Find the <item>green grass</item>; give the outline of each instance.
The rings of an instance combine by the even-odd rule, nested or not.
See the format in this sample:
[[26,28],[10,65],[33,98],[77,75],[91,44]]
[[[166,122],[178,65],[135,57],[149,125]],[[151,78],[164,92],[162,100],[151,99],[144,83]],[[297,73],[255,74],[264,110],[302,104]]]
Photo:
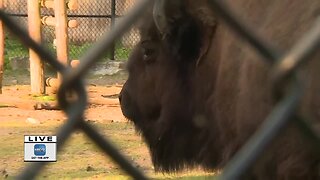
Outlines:
[[1,104],[0,102],[0,108],[4,108],[11,107],[10,105],[6,104]]
[[31,97],[35,100],[43,102],[47,102],[56,101],[56,97],[55,96],[43,95],[33,95],[33,97]]
[[[46,178],[49,179],[69,179],[80,178],[85,179],[89,178],[110,179],[131,179],[107,156],[89,139],[81,132],[77,132],[72,134],[63,147],[57,158],[57,162],[48,164],[44,170],[38,175],[38,179]],[[170,174],[154,173],[152,167],[146,146],[135,132],[132,124],[124,122],[116,123],[91,123],[98,128],[100,133],[107,137],[125,154],[127,158],[135,162],[134,164],[139,164],[140,168],[150,177],[156,179],[179,179],[183,180],[204,179],[213,179],[216,175],[197,170],[174,174]],[[51,121],[37,126],[22,123],[4,124],[0,124],[0,133],[1,131],[0,141],[2,142],[0,150],[0,169],[4,167],[8,173],[11,179],[20,172],[23,167],[30,163],[23,163],[23,135],[30,135],[34,134],[41,135],[46,135],[55,134],[59,124]]]

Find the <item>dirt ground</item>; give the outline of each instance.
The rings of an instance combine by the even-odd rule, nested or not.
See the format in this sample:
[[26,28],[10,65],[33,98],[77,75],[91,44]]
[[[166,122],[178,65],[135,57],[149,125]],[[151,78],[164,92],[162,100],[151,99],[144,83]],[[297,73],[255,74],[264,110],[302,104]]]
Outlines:
[[[55,95],[51,93],[49,87],[47,96],[35,96],[30,94],[29,76],[24,73],[13,73],[5,76],[4,81],[3,93],[0,96],[0,140],[1,144],[0,155],[0,178],[11,178],[18,174],[28,163],[23,162],[23,155],[24,151],[23,147],[24,135],[47,135],[54,134],[58,129],[67,119],[63,112],[59,110],[35,110],[33,106],[37,103],[55,103]],[[163,179],[187,177],[189,178],[209,175],[201,170],[189,171],[172,175],[160,174],[154,173],[148,150],[142,139],[135,131],[133,125],[124,118],[119,107],[118,94],[127,76],[126,73],[120,73],[112,76],[94,76],[87,78],[87,88],[89,100],[89,104],[85,114],[86,120],[97,128],[101,134],[107,137],[139,168],[144,172],[152,177]],[[83,178],[88,179],[128,179],[128,176],[108,157],[99,150],[100,149],[82,133],[77,131],[71,137],[64,146],[62,150],[58,155],[58,159],[56,163],[49,164],[39,175],[38,179],[46,178],[49,179],[79,179]]]
[[[12,121],[25,122],[29,117],[41,123],[51,120],[62,120],[66,119],[65,115],[60,111],[34,110],[34,105],[47,102],[51,104],[54,104],[56,96],[52,89],[49,87],[46,88],[46,93],[43,97],[30,94],[30,82],[28,72],[20,72],[16,74],[13,72],[4,77],[4,85],[2,89],[3,92],[0,96],[0,122]],[[92,76],[86,79],[87,88],[89,104],[86,113],[86,119],[102,122],[118,121],[126,121],[123,116],[119,107],[118,95],[127,76],[124,72],[113,76]]]

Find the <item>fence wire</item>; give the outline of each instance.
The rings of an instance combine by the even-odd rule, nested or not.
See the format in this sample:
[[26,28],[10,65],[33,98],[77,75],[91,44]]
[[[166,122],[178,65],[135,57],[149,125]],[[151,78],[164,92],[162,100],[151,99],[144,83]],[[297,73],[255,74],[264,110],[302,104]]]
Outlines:
[[[298,69],[302,63],[304,63],[320,48],[320,19],[317,19],[312,29],[293,46],[291,50],[286,53],[282,52],[277,49],[247,26],[245,22],[234,15],[234,14],[223,1],[215,0],[209,0],[210,7],[216,13],[237,33],[251,44],[273,67],[272,79],[273,78],[275,92],[283,92],[280,82],[288,84],[289,90],[280,94],[278,103],[277,104],[261,126],[248,141],[230,161],[224,169],[221,178],[229,180],[238,179],[253,165],[262,152],[279,133],[282,128],[286,126],[290,120],[294,120],[304,134],[314,140],[317,147],[320,147],[320,137],[313,129],[311,125],[306,121],[295,111],[300,101],[304,91],[304,86],[303,81],[299,79]],[[59,151],[65,142],[76,129],[80,129],[131,176],[135,179],[148,179],[145,175],[131,164],[114,146],[93,127],[84,121],[83,115],[87,102],[87,96],[82,77],[95,62],[103,57],[105,51],[109,49],[115,41],[119,39],[139,17],[143,14],[144,10],[149,4],[154,2],[150,0],[141,0],[125,17],[121,19],[109,33],[104,35],[99,41],[82,56],[80,66],[75,69],[70,69],[62,65],[52,56],[48,50],[41,47],[28,36],[27,32],[22,29],[2,10],[0,12],[0,17],[6,27],[22,41],[27,46],[37,52],[42,59],[50,64],[63,75],[63,82],[58,93],[58,99],[61,106],[68,116],[68,120],[60,129],[57,134],[59,140],[57,146]],[[45,165],[45,162],[38,162],[30,165],[25,168],[19,176],[19,179],[33,179]],[[76,92],[78,99],[70,103],[66,97],[66,93],[70,91]]]
[[[68,121],[63,125],[57,133],[58,142],[57,145],[57,150],[59,151],[64,143],[76,129],[80,129],[92,139],[100,147],[107,153],[108,153],[113,160],[120,165],[120,167],[135,179],[147,179],[143,173],[132,165],[112,144],[95,129],[88,124],[83,119],[83,115],[87,102],[87,97],[84,85],[81,78],[95,62],[103,57],[105,53],[113,44],[117,40],[121,37],[144,12],[148,5],[154,1],[142,0],[128,12],[126,16],[120,19],[116,26],[111,31],[107,33],[92,47],[88,51],[81,59],[81,63],[77,69],[73,69],[66,67],[57,60],[48,50],[43,48],[29,37],[28,33],[24,30],[2,10],[0,12],[0,17],[6,27],[24,43],[28,47],[34,50],[40,57],[42,59],[48,63],[55,69],[62,74],[63,81],[58,92],[58,98],[59,104],[63,109],[68,117]],[[34,179],[47,162],[38,162],[26,167],[18,177],[18,179]],[[71,102],[67,101],[66,94],[71,91],[75,93],[78,98],[76,101]]]
[[[68,28],[69,50],[69,60],[79,59],[105,32],[110,30],[114,25],[113,21],[117,22],[131,7],[135,4],[136,0],[108,0],[104,1],[98,0],[78,0],[78,9],[74,10],[67,10],[68,20],[76,20],[78,24],[77,28]],[[115,44],[115,48],[110,50],[110,52],[105,54],[102,60],[126,60],[130,51],[139,40],[140,37],[138,31],[134,28],[132,28],[121,37]],[[23,62],[28,62],[28,49],[20,44],[18,40],[9,34],[6,34],[6,63],[6,68],[16,68],[9,66],[16,61]],[[27,27],[27,11],[28,13],[27,4],[27,0],[16,0],[12,1],[4,1],[4,10],[17,22],[23,27]],[[56,48],[54,43],[55,35],[55,27],[44,25],[42,27],[42,40],[44,45],[54,54],[56,53]],[[41,8],[41,16],[54,16],[54,10],[49,8]]]
[[[220,15],[230,27],[234,29],[239,35],[245,39],[262,55],[273,65],[273,71],[272,76],[274,84],[274,92],[281,92],[283,91],[281,83],[290,83],[290,90],[283,95],[277,104],[259,128],[246,143],[229,162],[223,171],[222,178],[229,180],[238,179],[252,166],[263,151],[280,132],[282,128],[288,125],[289,121],[293,119],[307,125],[304,127],[316,141],[320,145],[320,138],[307,122],[300,118],[298,114],[296,114],[296,109],[300,101],[304,91],[303,83],[298,77],[298,73],[296,70],[301,63],[305,63],[320,47],[320,18],[317,19],[314,25],[309,32],[297,42],[289,52],[285,54],[276,49],[267,42],[260,36],[246,26],[244,21],[235,16],[225,3],[223,1],[215,0],[210,0],[209,3],[212,10]],[[289,75],[293,82],[286,82]]]

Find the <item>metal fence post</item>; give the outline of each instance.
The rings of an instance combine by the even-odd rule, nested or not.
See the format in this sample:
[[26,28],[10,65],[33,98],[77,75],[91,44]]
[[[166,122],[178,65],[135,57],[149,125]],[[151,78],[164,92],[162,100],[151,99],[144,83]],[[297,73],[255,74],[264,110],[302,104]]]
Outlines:
[[[5,36],[3,24],[1,20],[0,21],[0,94],[2,94],[2,83],[4,71],[4,54],[5,46],[4,48],[5,40]],[[3,9],[4,7],[4,5],[3,0],[0,0],[0,9]]]
[[[113,29],[115,24],[116,12],[116,0],[112,0],[111,3],[111,29]],[[109,53],[109,59],[111,60],[115,60],[115,44],[114,42],[110,48]]]

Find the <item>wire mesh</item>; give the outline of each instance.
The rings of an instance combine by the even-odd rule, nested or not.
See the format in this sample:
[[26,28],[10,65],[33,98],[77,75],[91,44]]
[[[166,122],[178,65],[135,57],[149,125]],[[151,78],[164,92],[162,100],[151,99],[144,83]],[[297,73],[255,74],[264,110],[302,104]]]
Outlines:
[[[90,1],[84,0],[78,0],[79,8],[75,10],[67,10],[68,20],[76,20],[79,25],[75,28],[68,28],[68,34],[69,42],[68,46],[69,50],[69,60],[79,59],[104,33],[112,28],[112,9],[113,7],[112,0],[104,1],[94,0]],[[124,34],[124,36],[115,43],[115,49],[104,55],[104,57],[100,60],[126,60],[133,47],[139,40],[139,36],[138,32],[134,27]],[[27,48],[21,45],[15,37],[7,33],[6,36],[6,44],[5,51],[7,52],[6,57],[6,69],[11,68],[11,63],[18,61],[26,61],[29,57]],[[5,1],[4,6],[5,6],[4,10],[21,26],[25,28],[27,27],[27,0],[15,0],[13,1]],[[56,49],[54,41],[55,37],[55,28],[51,26],[42,25],[42,40],[46,47],[54,54],[56,53]],[[115,23],[134,5],[136,0],[115,0]],[[45,8],[41,8],[41,16],[54,16],[54,12],[53,9]]]
[[[60,129],[57,133],[57,137],[59,141],[57,144],[57,150],[60,150],[66,139],[78,128],[82,129],[92,140],[97,142],[100,147],[106,152],[110,154],[114,161],[118,163],[127,173],[136,179],[146,179],[145,175],[143,174],[136,168],[108,141],[103,137],[92,127],[91,127],[83,121],[83,115],[87,102],[85,87],[81,78],[88,69],[98,60],[102,58],[115,41],[119,39],[132,25],[139,17],[143,12],[143,10],[153,1],[143,0],[138,3],[132,10],[127,13],[127,16],[123,17],[111,31],[103,36],[101,40],[97,42],[94,46],[90,48],[86,54],[81,58],[82,62],[80,66],[75,70],[66,67],[57,61],[48,50],[42,47],[31,39],[26,31],[19,27],[17,23],[6,15],[6,14],[2,9],[0,12],[0,17],[6,27],[23,42],[26,46],[32,49],[43,59],[59,72],[62,74],[63,82],[59,90],[58,95],[59,104],[64,110],[68,117],[68,121]],[[33,179],[44,166],[47,162],[38,162],[26,167],[18,177],[18,179]],[[67,101],[66,94],[71,91],[71,92],[75,92],[78,98],[75,102],[71,102]]]
[[[304,90],[304,84],[299,78],[297,71],[301,64],[306,62],[320,47],[320,20],[318,19],[312,29],[286,53],[280,51],[274,47],[251,29],[243,21],[233,14],[233,13],[223,1],[211,0],[209,2],[211,8],[215,12],[237,33],[246,40],[260,53],[264,56],[268,63],[273,64],[273,79],[275,92],[279,91],[283,92],[279,82],[289,84],[290,89],[280,95],[277,104],[261,126],[256,132],[240,150],[229,162],[223,171],[221,179],[239,179],[249,168],[253,166],[256,160],[261,154],[263,149],[269,145],[271,141],[279,135],[282,128],[286,126],[291,119],[297,122],[303,132],[313,139],[319,148],[320,143],[318,134],[313,130],[311,125],[297,114],[295,110],[299,104]],[[58,151],[65,141],[75,129],[80,129],[86,134],[100,147],[109,155],[129,174],[136,179],[146,179],[145,175],[137,169],[114,147],[109,142],[106,138],[101,135],[92,127],[83,120],[83,113],[87,104],[86,93],[82,80],[83,74],[98,60],[104,57],[106,49],[110,48],[129,28],[132,24],[142,13],[144,8],[154,1],[144,0],[139,3],[124,17],[115,25],[108,34],[104,34],[102,38],[97,42],[81,56],[81,63],[79,67],[73,70],[65,67],[61,64],[51,55],[49,51],[41,47],[36,43],[11,19],[2,11],[0,11],[0,17],[6,26],[14,34],[27,46],[33,49],[47,62],[63,75],[63,82],[58,94],[60,104],[68,116],[68,120],[60,129],[57,134],[59,139],[58,144]],[[18,178],[22,179],[31,179],[36,176],[45,163],[36,163],[25,168]],[[77,101],[69,102],[66,97],[67,91],[72,91],[76,93],[78,98]],[[77,39],[75,35],[73,41],[88,41],[92,38],[92,42],[96,41],[95,37],[81,37],[83,39]],[[122,15],[120,11],[117,11],[118,15]],[[97,32],[103,32],[101,28]],[[6,9],[6,12],[11,12]]]
[[[226,22],[231,27],[242,37],[248,41],[254,48],[268,60],[270,60],[273,65],[274,70],[273,75],[273,80],[275,84],[275,91],[277,92],[282,91],[283,86],[278,83],[280,82],[289,81],[285,76],[289,76],[294,79],[293,82],[290,82],[291,87],[289,91],[282,95],[282,96],[278,103],[260,127],[228,163],[223,172],[222,179],[232,180],[235,179],[240,179],[243,174],[251,167],[252,167],[257,159],[262,153],[263,151],[280,132],[282,128],[288,125],[289,119],[298,119],[293,117],[297,116],[296,111],[295,111],[301,99],[304,90],[302,81],[297,78],[297,71],[295,71],[298,65],[305,61],[320,48],[320,18],[317,19],[313,28],[286,54],[281,53],[273,47],[260,36],[246,26],[244,21],[235,16],[224,2],[216,0],[210,0],[209,3],[214,12],[218,13]],[[310,129],[311,126],[308,125],[304,127],[315,136],[319,145],[320,142],[318,136],[315,132]],[[299,121],[308,124],[305,120],[299,119]]]

